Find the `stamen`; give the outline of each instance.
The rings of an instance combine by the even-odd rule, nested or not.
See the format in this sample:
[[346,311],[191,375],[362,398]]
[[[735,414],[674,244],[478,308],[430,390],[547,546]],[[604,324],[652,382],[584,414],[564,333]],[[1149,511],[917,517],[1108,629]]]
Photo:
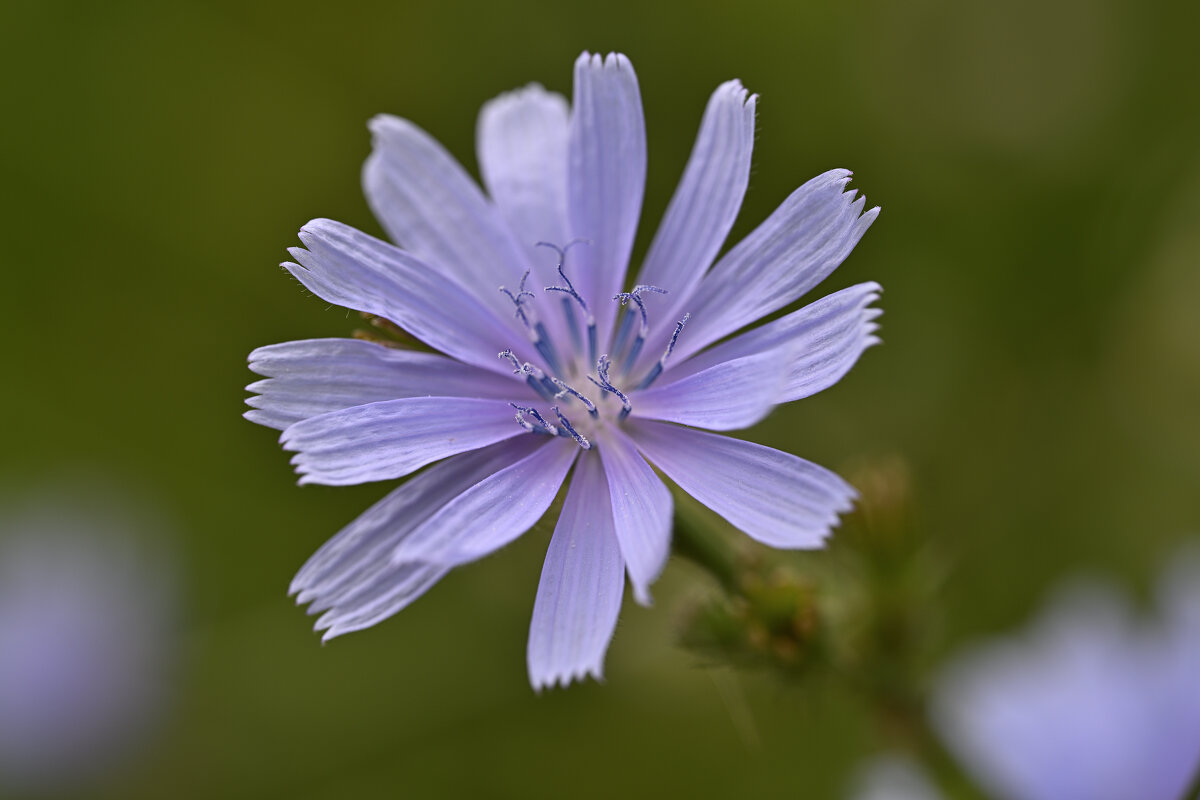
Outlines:
[[[597,348],[597,329],[596,320],[589,310],[586,303],[576,290],[571,280],[565,275],[564,266],[566,253],[573,245],[581,243],[590,244],[590,240],[582,239],[577,239],[568,243],[564,249],[548,242],[537,242],[534,246],[543,246],[551,248],[559,254],[559,260],[557,266],[557,271],[566,286],[550,286],[544,287],[544,291],[555,291],[564,293],[575,300],[586,315],[589,361],[595,359]],[[579,348],[578,335],[572,311],[567,311],[567,321],[576,345],[577,351]]]
[[561,399],[573,396],[581,401],[592,417],[598,417],[598,412],[594,403],[588,398],[555,377],[552,381],[560,390],[555,395],[555,399]]
[[566,293],[578,303],[585,313],[588,313],[588,305],[575,289],[571,280],[565,275],[564,266],[566,252],[574,245],[580,243],[591,243],[587,240],[577,239],[569,243],[563,249],[552,243],[543,241],[536,242],[534,246],[543,246],[553,249],[559,256],[557,272],[567,286],[550,286],[544,287],[544,291],[556,291]]
[[529,362],[525,362],[522,366],[522,371],[527,377],[527,382],[545,401],[552,402],[557,392],[557,388],[540,368]]
[[551,410],[557,415],[562,427],[567,433],[571,437],[579,444],[582,449],[587,450],[591,449],[590,441],[576,430],[561,412],[557,406],[553,406]]
[[517,411],[516,416],[516,421],[529,431],[535,433],[539,432],[524,418],[524,414],[528,414],[533,417],[536,422],[544,428],[544,432],[554,436],[559,434],[558,428],[546,421],[535,408],[509,403]]
[[567,326],[571,336],[574,349],[576,353],[582,352],[583,347],[582,340],[575,315],[574,305],[569,297],[562,297],[562,304]]
[[552,401],[557,391],[557,387],[550,383],[543,372],[537,367],[529,362],[521,363],[510,349],[499,353],[498,357],[508,359],[515,367],[514,374],[525,375],[527,384],[545,400]]
[[[620,293],[614,296],[612,300],[619,300],[623,307],[631,302],[637,306],[641,322],[640,331],[629,354],[622,360],[631,366],[639,356],[648,332],[648,317],[644,302],[639,295],[646,291],[662,294],[667,294],[667,290],[651,285],[637,285],[630,293]],[[622,352],[624,343],[627,338],[631,324],[631,315],[627,313],[623,321],[614,350],[618,355]]]
[[637,390],[647,389],[662,372],[668,358],[672,353],[681,332],[690,318],[690,313],[685,313],[683,317],[677,323],[666,349],[663,355],[638,386]]
[[535,294],[525,289],[526,282],[531,271],[526,270],[522,276],[517,292],[515,294],[510,290],[503,286],[499,286],[499,291],[508,296],[515,306],[515,316],[520,319],[527,328],[531,326],[523,306],[525,298],[533,299],[537,298]]
[[678,321],[668,344],[666,351],[659,361],[665,362],[667,358],[671,355],[681,332],[690,318],[690,313],[685,313],[683,317]]
[[539,321],[535,324],[534,329],[535,335],[533,341],[535,347],[545,360],[549,368],[554,372],[560,374],[563,372],[562,365],[558,358],[558,355],[551,341],[547,331],[543,323]]
[[616,335],[613,348],[613,352],[619,355],[624,352],[630,334],[633,328],[633,323],[637,316],[637,312],[633,308],[629,308],[622,316],[621,322]]
[[650,291],[661,294],[667,294],[668,291],[652,285],[637,285],[630,293],[620,293],[611,298],[614,300],[619,300],[622,306],[624,306],[631,301],[637,306],[641,319],[641,335],[645,336],[648,329],[648,318],[644,302],[639,295],[643,292]]
[[597,361],[597,372],[599,376],[599,380],[589,375],[587,378],[603,390],[612,394],[621,400],[623,409],[619,418],[623,420],[632,411],[632,406],[627,396],[610,383],[608,375],[611,363],[607,354],[603,354]]

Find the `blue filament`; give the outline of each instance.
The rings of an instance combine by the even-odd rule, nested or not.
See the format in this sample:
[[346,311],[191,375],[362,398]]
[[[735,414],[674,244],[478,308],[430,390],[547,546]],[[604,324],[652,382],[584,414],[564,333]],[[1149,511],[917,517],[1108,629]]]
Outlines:
[[565,430],[567,434],[577,442],[582,449],[587,450],[591,449],[591,445],[589,440],[577,431],[561,412],[558,406],[553,406],[551,410],[556,414],[561,424],[561,428]]
[[522,369],[523,373],[527,376],[526,381],[544,400],[552,401],[557,391],[557,387],[551,381],[541,369],[529,362],[524,362]]
[[583,347],[581,334],[575,316],[574,305],[569,297],[562,297],[562,304],[567,326],[571,336],[574,349],[576,353],[582,352]]
[[631,308],[626,310],[623,316],[614,341],[613,352],[619,355],[624,352],[630,334],[633,328],[633,322],[637,315],[634,310]]
[[535,337],[533,344],[545,360],[547,365],[551,371],[558,374],[562,374],[563,370],[556,351],[553,346],[549,338],[548,333],[543,323],[539,321],[534,327]]
[[677,323],[666,349],[663,355],[637,387],[637,390],[647,389],[663,371],[667,360],[673,351],[679,336],[682,330],[690,318],[690,313],[685,313],[683,317]]

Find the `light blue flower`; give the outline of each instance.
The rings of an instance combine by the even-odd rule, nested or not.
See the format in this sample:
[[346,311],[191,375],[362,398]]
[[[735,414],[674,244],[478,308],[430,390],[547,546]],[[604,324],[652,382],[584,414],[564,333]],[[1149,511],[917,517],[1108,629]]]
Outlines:
[[435,140],[407,120],[382,115],[371,122],[375,145],[362,174],[367,201],[398,248],[329,219],[306,224],[287,269],[320,299],[389,319],[440,354],[392,349],[365,341],[337,339],[299,341],[257,349],[249,362],[264,379],[251,385],[250,420],[279,429],[303,483],[341,485],[398,478],[433,465],[392,492],[322,547],[295,577],[290,590],[315,613],[327,638],[367,627],[401,610],[456,566],[483,557],[517,538],[543,515],[574,468],[537,591],[528,649],[529,676],[536,689],[600,673],[621,605],[625,572],[643,605],[669,554],[672,496],[651,465],[750,536],[779,548],[818,548],[856,493],[830,471],[781,451],[707,432],[746,428],[779,405],[833,385],[875,340],[877,283],[855,285],[747,333],[729,335],[800,298],[843,262],[877,214],[846,188],[851,173],[834,170],[805,183],[745,240],[716,260],[748,186],[756,101],[736,80],[720,85],[708,103],[690,160],[633,287],[623,292],[642,201],[646,167],[645,133],[637,79],[626,57],[583,54],[575,63],[574,104],[535,85],[501,96],[483,107],[476,137],[485,193]]
[[853,800],[942,800],[942,796],[921,766],[908,756],[896,754],[891,754],[871,759],[860,766],[854,776],[849,797]]
[[69,788],[77,791],[133,758],[162,719],[172,689],[171,668],[176,641],[174,614],[176,588],[168,560],[130,531],[144,524],[109,506],[109,495],[102,501],[79,500],[90,490],[71,486],[0,509],[0,796],[56,793]]
[[1200,554],[1194,551],[1180,559],[1160,585],[1162,618],[1152,623],[1135,621],[1123,596],[1104,583],[1076,583],[1060,592],[1028,633],[973,650],[953,663],[942,676],[934,698],[934,720],[948,746],[996,800],[1179,800],[1200,765]]

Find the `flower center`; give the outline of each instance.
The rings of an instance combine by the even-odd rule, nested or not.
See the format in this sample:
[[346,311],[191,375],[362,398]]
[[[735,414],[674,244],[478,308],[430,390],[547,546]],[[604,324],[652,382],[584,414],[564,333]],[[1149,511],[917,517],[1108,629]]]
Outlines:
[[[576,240],[562,248],[542,241],[536,244],[554,249],[559,256],[557,271],[564,285],[544,287],[544,292],[561,292],[563,320],[571,348],[561,350],[536,312],[531,302],[538,296],[525,288],[530,272],[526,270],[515,292],[503,286],[499,289],[515,304],[515,315],[529,332],[531,343],[548,369],[521,360],[511,348],[501,351],[497,356],[512,363],[514,374],[524,376],[527,384],[549,408],[546,414],[533,405],[511,404],[516,411],[515,421],[530,433],[573,438],[584,450],[592,447],[589,437],[603,424],[623,421],[633,409],[627,391],[646,389],[659,377],[689,316],[685,314],[675,327],[662,357],[638,380],[631,379],[649,331],[649,318],[642,294],[667,294],[666,289],[642,284],[611,298],[627,308],[620,322],[610,352],[600,354],[596,318],[563,269],[568,249],[586,240]],[[623,390],[610,379],[614,358],[622,368],[618,373]],[[575,423],[565,414],[572,411]],[[591,391],[592,397],[579,390]],[[582,383],[584,377],[592,386]]]

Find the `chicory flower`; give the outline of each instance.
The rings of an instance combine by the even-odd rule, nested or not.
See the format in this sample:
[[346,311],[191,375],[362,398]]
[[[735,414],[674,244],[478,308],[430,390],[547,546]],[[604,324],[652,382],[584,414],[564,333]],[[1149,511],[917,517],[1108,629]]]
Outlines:
[[851,173],[835,169],[806,182],[748,237],[717,259],[748,185],[757,98],[733,80],[720,86],[709,100],[689,163],[632,287],[625,279],[645,188],[646,142],[638,81],[626,57],[583,54],[575,64],[573,104],[535,84],[500,97],[484,106],[478,122],[478,156],[486,194],[433,138],[406,120],[381,115],[370,123],[375,145],[362,176],[368,202],[397,247],[337,222],[320,218],[304,226],[286,269],[322,300],[387,319],[436,352],[397,349],[362,340],[326,339],[291,342],[254,350],[249,419],[278,430],[303,483],[342,485],[404,477],[430,464],[327,542],[298,573],[290,590],[315,613],[326,638],[369,627],[402,609],[458,565],[483,557],[517,538],[542,516],[572,473],[536,595],[528,648],[529,675],[535,689],[601,673],[628,574],[636,600],[645,605],[669,554],[672,496],[651,465],[748,535],[777,548],[818,548],[856,493],[833,472],[787,453],[714,433],[752,426],[778,404],[808,396],[835,383],[875,339],[877,283],[855,285],[748,332],[731,335],[802,297],[845,259],[879,212],[846,188]]

